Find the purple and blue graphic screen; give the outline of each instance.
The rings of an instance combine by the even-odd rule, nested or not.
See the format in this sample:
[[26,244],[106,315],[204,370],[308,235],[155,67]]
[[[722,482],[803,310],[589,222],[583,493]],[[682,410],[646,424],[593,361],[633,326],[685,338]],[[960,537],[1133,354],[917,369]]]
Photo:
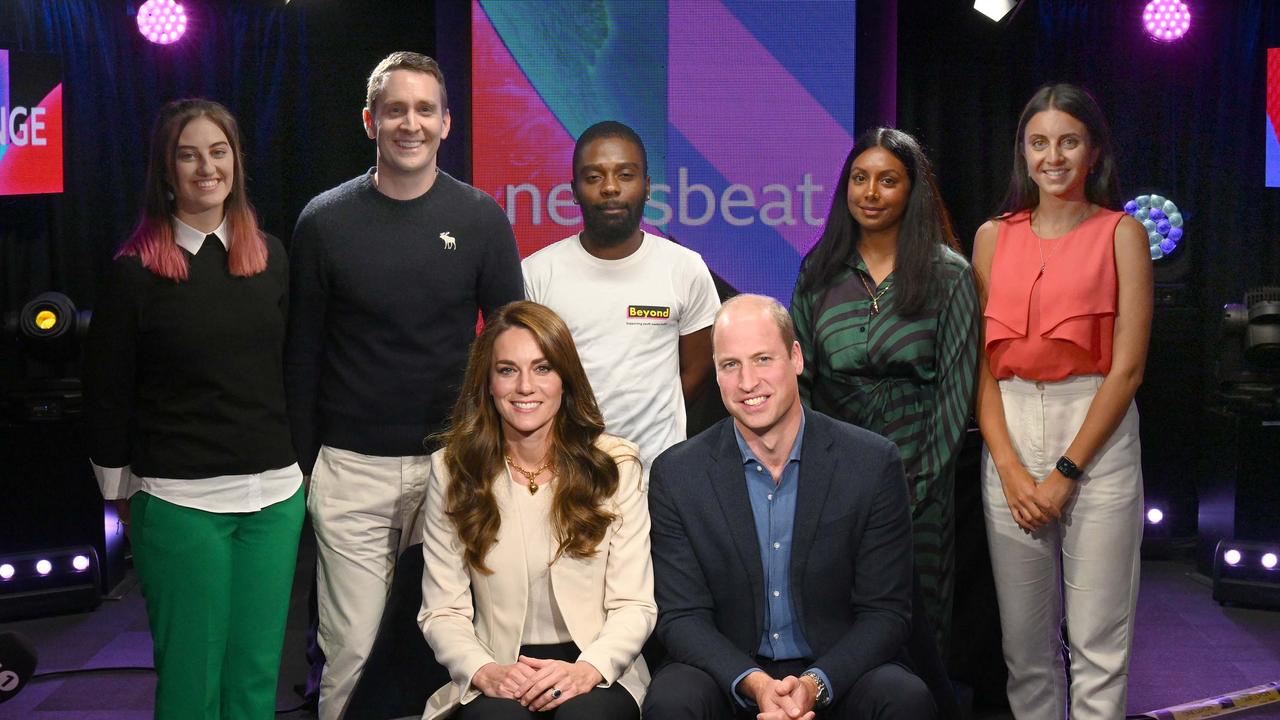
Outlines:
[[1280,187],[1280,48],[1269,48],[1267,52],[1267,88],[1266,95],[1267,109],[1265,146],[1266,168],[1266,187]]
[[570,190],[573,141],[589,126],[604,119],[618,120],[636,129],[646,144],[653,190],[645,215],[646,225],[699,252],[714,272],[740,291],[764,293],[788,302],[801,258],[821,233],[841,164],[852,143],[854,109],[855,3],[851,1],[769,3],[750,0],[596,0],[472,0],[473,91],[473,181],[496,198],[512,220],[523,256],[580,230],[582,220]]

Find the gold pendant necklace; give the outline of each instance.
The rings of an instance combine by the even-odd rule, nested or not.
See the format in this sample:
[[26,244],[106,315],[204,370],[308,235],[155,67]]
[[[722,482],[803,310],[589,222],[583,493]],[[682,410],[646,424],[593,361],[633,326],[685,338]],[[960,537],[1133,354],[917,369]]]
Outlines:
[[879,293],[873,293],[871,286],[869,285],[861,272],[854,270],[862,283],[871,303],[871,315],[874,316],[880,312],[879,301],[884,295],[890,287],[890,283],[885,283]]
[[549,457],[542,465],[535,470],[530,470],[523,467],[514,461],[510,455],[506,453],[505,458],[510,467],[523,476],[524,476],[527,482],[527,487],[531,495],[536,494],[540,487],[535,481],[537,477],[545,471],[552,465],[552,461]]
[[1091,209],[1092,203],[1086,203],[1084,209],[1071,226],[1063,233],[1057,237],[1050,239],[1056,243],[1047,258],[1044,254],[1043,249],[1044,240],[1035,229],[1035,222],[1036,218],[1033,212],[1030,223],[1033,233],[1036,237],[1037,241],[1037,246],[1041,261],[1037,277],[1043,275],[1045,271],[1047,260],[1052,258],[1053,255],[1062,244],[1061,240],[1076,229],[1083,221]]

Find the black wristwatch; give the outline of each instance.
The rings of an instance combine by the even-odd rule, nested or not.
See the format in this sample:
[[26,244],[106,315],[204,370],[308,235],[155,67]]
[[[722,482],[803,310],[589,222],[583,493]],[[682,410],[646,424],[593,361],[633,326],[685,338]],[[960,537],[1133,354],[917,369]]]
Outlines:
[[1071,480],[1077,480],[1082,476],[1083,472],[1068,456],[1062,455],[1056,463],[1056,470],[1065,477]]
[[814,706],[819,709],[823,709],[827,707],[831,704],[831,695],[829,689],[819,674],[811,670],[803,673],[802,676],[807,677],[813,680],[817,688],[817,693]]

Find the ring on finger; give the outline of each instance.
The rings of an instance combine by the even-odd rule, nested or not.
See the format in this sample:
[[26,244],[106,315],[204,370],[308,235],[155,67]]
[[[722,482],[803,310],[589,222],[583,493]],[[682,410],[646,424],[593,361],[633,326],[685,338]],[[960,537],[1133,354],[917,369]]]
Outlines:
[[559,699],[563,694],[561,690],[554,687],[550,689],[550,692],[552,699]]

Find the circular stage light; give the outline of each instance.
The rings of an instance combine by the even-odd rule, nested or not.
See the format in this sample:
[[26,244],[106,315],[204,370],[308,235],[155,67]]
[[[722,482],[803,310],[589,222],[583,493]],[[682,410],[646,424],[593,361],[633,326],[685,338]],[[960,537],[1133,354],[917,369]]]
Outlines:
[[1181,244],[1184,237],[1184,222],[1182,214],[1174,202],[1161,195],[1150,194],[1138,196],[1124,204],[1124,211],[1142,224],[1148,236],[1151,257],[1153,261],[1158,261],[1172,254]]
[[50,561],[46,559],[41,559],[36,563],[35,568],[40,575],[48,575],[52,569],[52,565]]
[[1163,511],[1158,508],[1151,508],[1146,515],[1148,522],[1153,525],[1161,523],[1164,517]]
[[1277,565],[1277,554],[1269,552],[1263,555],[1261,559],[1261,565],[1268,570],[1274,570]]
[[157,44],[167,45],[179,40],[186,31],[187,19],[184,7],[175,0],[148,0],[139,7],[137,14],[137,22],[140,33],[150,41]]
[[15,575],[15,569],[13,565],[8,563],[0,564],[0,580],[9,580]]
[[90,561],[88,557],[83,555],[76,555],[72,561],[72,565],[75,570],[79,572],[82,572],[88,569],[90,565]]
[[1238,565],[1242,559],[1242,553],[1237,549],[1232,548],[1224,552],[1223,557],[1224,561],[1229,565],[1233,566]]
[[1143,11],[1142,21],[1147,34],[1154,40],[1167,43],[1176,41],[1182,38],[1190,27],[1191,15],[1186,3],[1175,0],[1153,0],[1146,5]]

